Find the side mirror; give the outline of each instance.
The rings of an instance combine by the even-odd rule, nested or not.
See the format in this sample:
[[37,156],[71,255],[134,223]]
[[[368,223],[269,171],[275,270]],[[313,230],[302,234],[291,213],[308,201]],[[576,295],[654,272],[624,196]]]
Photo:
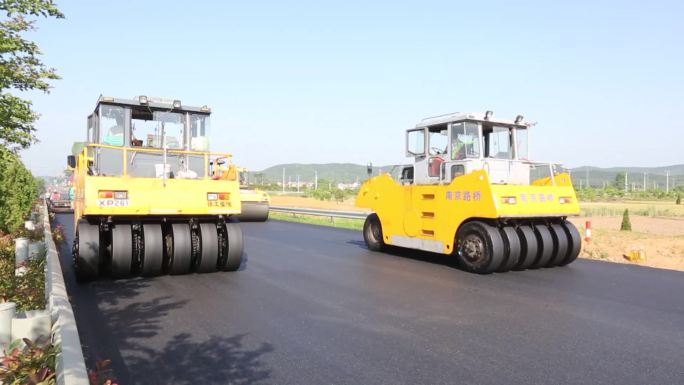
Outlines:
[[74,169],[76,166],[76,157],[73,155],[69,155],[67,158],[67,164],[70,168]]

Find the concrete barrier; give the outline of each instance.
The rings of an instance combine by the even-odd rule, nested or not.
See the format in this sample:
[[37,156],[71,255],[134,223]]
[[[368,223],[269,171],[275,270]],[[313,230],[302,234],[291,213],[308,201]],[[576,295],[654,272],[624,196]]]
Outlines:
[[51,313],[53,328],[53,342],[60,345],[61,351],[57,357],[56,368],[58,385],[89,385],[89,382],[76,323],[71,305],[69,301],[61,268],[57,249],[52,237],[46,203],[44,210],[44,219],[45,239],[47,247],[46,294],[48,302],[48,308]]

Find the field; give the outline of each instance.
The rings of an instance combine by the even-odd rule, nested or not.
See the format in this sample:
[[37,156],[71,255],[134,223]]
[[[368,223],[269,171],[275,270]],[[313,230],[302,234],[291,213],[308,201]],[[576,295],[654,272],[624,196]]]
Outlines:
[[[619,263],[636,264],[652,267],[684,271],[684,205],[676,205],[671,202],[647,201],[628,201],[622,202],[610,201],[581,203],[582,217],[570,218],[584,236],[586,221],[591,221],[592,237],[591,242],[583,242],[581,257],[609,261]],[[364,211],[354,207],[352,199],[340,203],[316,200],[311,198],[272,195],[272,205],[293,207],[348,211]],[[359,229],[362,225],[361,221],[309,217],[305,219],[298,218],[311,223]],[[626,208],[630,211],[630,218],[633,232],[619,231],[623,213]],[[626,258],[631,252],[636,253],[641,252],[642,260],[632,262]],[[292,220],[292,215],[285,214],[271,214],[274,219]]]

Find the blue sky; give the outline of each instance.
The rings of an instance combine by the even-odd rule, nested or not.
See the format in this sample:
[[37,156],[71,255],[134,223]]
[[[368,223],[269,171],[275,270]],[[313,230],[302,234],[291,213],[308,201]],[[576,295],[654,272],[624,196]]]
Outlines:
[[181,99],[186,104],[212,106],[212,150],[233,152],[236,163],[255,171],[280,163],[346,162],[384,164],[406,163],[403,132],[424,117],[452,112],[493,110],[496,116],[512,118],[519,113],[538,124],[531,133],[531,155],[535,160],[561,162],[568,166],[662,166],[684,162],[684,122],[679,118],[684,104],[684,2],[540,2],[334,1],[192,1],[56,1],[66,20],[39,20],[39,30],[29,36],[41,46],[45,62],[62,76],[49,95],[28,93],[41,117],[37,125],[40,142],[21,155],[36,175],[60,174],[72,143],[85,137],[85,120],[100,94],[123,97],[142,94]]

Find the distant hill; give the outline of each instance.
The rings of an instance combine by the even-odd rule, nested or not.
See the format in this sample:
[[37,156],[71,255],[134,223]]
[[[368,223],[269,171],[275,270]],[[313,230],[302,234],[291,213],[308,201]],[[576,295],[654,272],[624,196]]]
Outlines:
[[[317,172],[319,179],[344,183],[351,183],[357,181],[362,181],[367,178],[367,166],[349,163],[308,164],[292,163],[290,164],[279,164],[260,171],[253,171],[249,173],[250,181],[277,183],[282,181],[284,168],[286,181],[295,182],[298,174],[301,182],[313,182]],[[666,178],[666,172],[670,171],[670,186],[684,184],[684,164],[670,166],[656,167],[619,167],[603,168],[586,166],[570,169],[575,184],[586,186],[587,178],[590,186],[599,187],[614,182],[617,174],[621,172],[627,172],[627,180],[631,186],[633,182],[638,189],[642,187],[645,173],[647,188],[653,188],[654,182],[661,188],[665,188]],[[373,167],[373,175],[383,172],[390,172],[394,166]]]
[[[281,164],[270,167],[261,171],[252,171],[248,172],[250,181],[278,183],[282,181],[284,168],[286,183],[289,181],[295,182],[298,175],[301,182],[314,182],[317,173],[319,180],[323,179],[343,183],[350,183],[364,180],[368,177],[366,165],[361,165],[349,163],[306,164],[293,163],[291,164]],[[381,172],[389,172],[393,166],[383,166],[377,167],[373,166],[373,175],[377,175]]]
[[684,185],[684,164],[677,165],[658,167],[620,167],[602,168],[586,166],[570,169],[574,183],[579,186],[581,180],[582,185],[586,187],[587,181],[591,187],[601,187],[606,183],[610,183],[614,182],[618,173],[627,172],[627,181],[630,186],[633,184],[638,188],[642,188],[645,178],[647,188],[653,188],[655,183],[660,188],[665,188],[666,182],[666,175],[669,170],[671,188],[675,185]]

